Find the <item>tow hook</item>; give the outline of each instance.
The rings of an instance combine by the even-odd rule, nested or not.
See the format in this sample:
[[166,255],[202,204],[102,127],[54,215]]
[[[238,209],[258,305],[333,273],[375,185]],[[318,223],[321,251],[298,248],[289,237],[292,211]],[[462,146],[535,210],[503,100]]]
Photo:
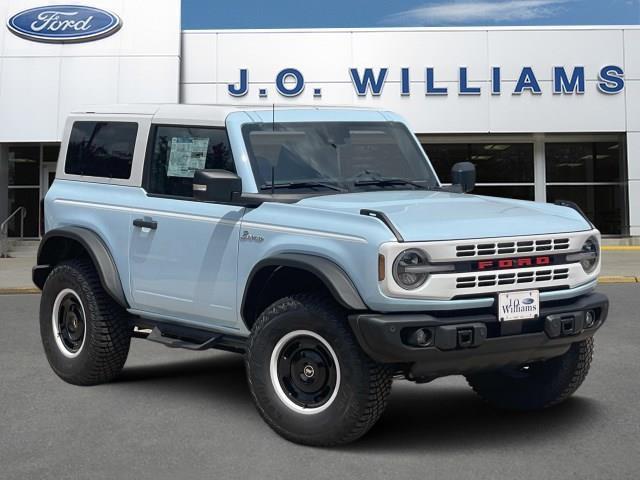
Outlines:
[[487,329],[485,324],[481,323],[475,323],[473,324],[455,325],[439,326],[435,332],[435,346],[442,350],[464,349],[478,346],[486,340],[487,334]]
[[[547,316],[545,323],[545,331],[550,338],[554,338],[566,336],[576,335],[581,333],[585,327],[585,312],[573,312]],[[591,312],[590,322],[592,323],[593,314]]]

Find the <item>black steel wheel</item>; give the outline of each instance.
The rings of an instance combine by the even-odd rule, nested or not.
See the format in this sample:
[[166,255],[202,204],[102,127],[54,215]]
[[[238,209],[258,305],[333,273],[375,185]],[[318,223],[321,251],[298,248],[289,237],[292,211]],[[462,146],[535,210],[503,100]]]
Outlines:
[[282,401],[294,410],[308,414],[327,408],[337,396],[340,379],[340,366],[336,355],[333,349],[326,340],[314,332],[306,330],[297,330],[287,334],[279,340],[272,353],[270,365],[272,382],[275,390]]
[[97,273],[91,261],[87,259],[76,259],[66,261],[56,266],[47,278],[43,288],[40,306],[40,328],[43,346],[50,365],[56,374],[66,382],[78,385],[93,385],[109,381],[119,374],[128,356],[132,329],[127,312],[121,307],[104,291]]
[[264,311],[253,327],[245,360],[249,386],[258,411],[269,426],[286,439],[301,444],[323,446],[346,444],[364,435],[375,423],[382,414],[391,388],[392,378],[390,369],[373,361],[363,352],[346,320],[346,313],[329,295],[318,293],[300,293],[278,300]]

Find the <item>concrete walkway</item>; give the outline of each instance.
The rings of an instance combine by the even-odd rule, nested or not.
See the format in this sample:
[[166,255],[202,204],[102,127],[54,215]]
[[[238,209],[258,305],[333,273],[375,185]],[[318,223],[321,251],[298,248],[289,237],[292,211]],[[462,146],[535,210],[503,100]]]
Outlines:
[[[603,247],[603,266],[600,279],[601,283],[629,283],[640,282],[640,247]],[[35,262],[35,258],[28,257],[24,258],[14,258],[0,259],[0,293],[32,293],[38,291],[31,281],[31,269]]]

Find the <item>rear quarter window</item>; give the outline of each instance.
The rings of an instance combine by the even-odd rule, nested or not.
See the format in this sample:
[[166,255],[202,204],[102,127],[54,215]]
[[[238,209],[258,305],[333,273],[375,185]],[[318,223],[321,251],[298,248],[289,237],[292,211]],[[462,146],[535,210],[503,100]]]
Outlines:
[[120,179],[130,179],[132,164],[138,126],[137,122],[78,121],[73,124],[68,146],[65,165],[65,173],[69,174],[87,176]]

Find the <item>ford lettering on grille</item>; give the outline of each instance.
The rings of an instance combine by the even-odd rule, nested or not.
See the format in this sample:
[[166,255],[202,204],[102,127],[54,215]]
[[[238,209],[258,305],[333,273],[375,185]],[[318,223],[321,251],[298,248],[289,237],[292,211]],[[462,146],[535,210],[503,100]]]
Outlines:
[[488,260],[483,260],[476,262],[476,266],[477,270],[515,269],[518,268],[527,268],[539,266],[546,266],[551,264],[552,260],[550,256],[539,256],[537,257],[507,258]]

